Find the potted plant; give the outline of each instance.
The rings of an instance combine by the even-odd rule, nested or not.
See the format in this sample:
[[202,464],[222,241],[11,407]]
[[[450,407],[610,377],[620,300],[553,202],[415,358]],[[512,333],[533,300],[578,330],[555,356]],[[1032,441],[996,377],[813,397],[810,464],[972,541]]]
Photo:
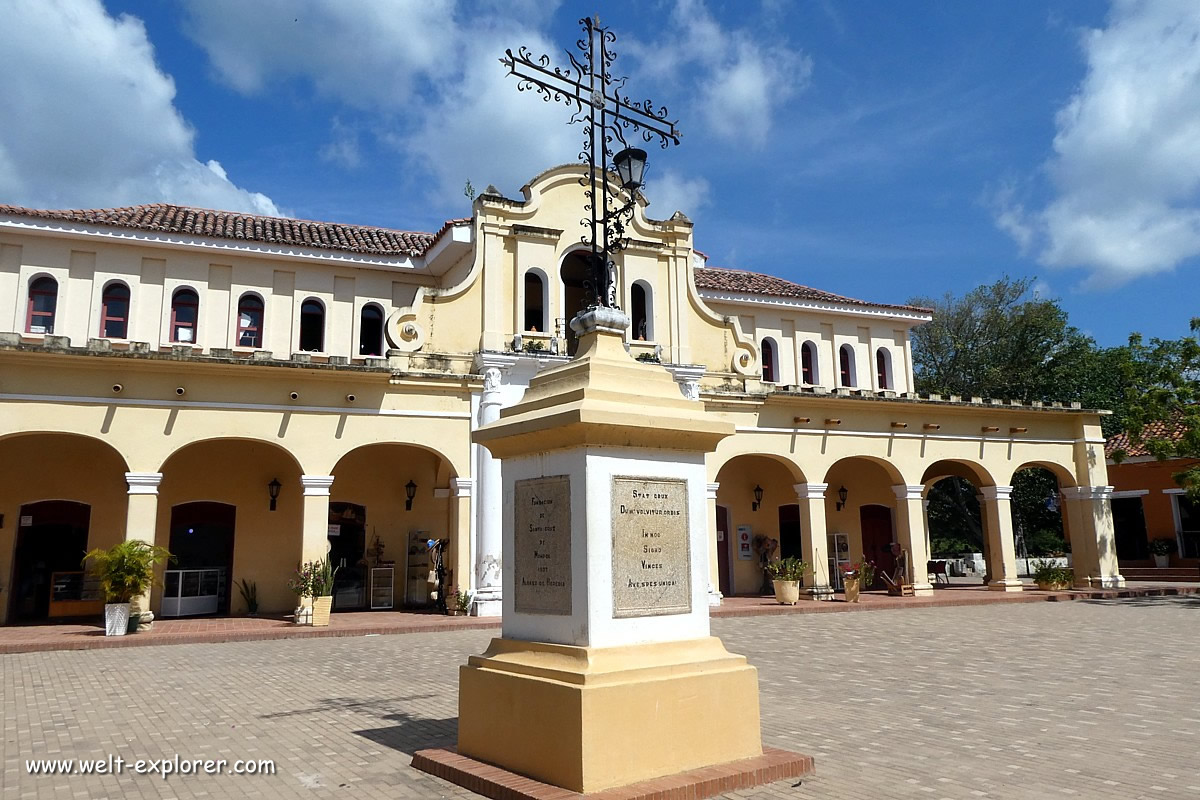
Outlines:
[[174,559],[167,549],[139,540],[126,540],[106,549],[93,549],[84,556],[84,565],[98,580],[106,600],[105,611],[105,631],[107,636],[125,635],[129,627],[131,601],[145,594],[154,584],[154,569],[157,564]]
[[843,574],[843,584],[846,602],[858,603],[860,591],[863,587],[868,587],[873,584],[875,575],[875,565],[870,561],[864,560],[856,564],[851,565]]
[[1042,560],[1034,563],[1034,580],[1040,590],[1061,590],[1068,589],[1073,585],[1074,579],[1073,569],[1059,566],[1056,561]]
[[1154,558],[1155,566],[1159,568],[1165,568],[1169,566],[1170,556],[1177,551],[1177,545],[1174,538],[1157,538],[1149,540],[1148,545],[1149,551]]
[[789,557],[778,560],[768,562],[766,566],[767,571],[772,580],[776,600],[781,604],[795,605],[798,601],[800,592],[799,585],[808,566],[805,562],[794,557]]
[[247,607],[247,614],[252,617],[257,615],[259,604],[257,594],[257,589],[256,582],[242,579],[237,585],[242,598]]
[[469,591],[460,591],[457,587],[453,587],[447,595],[446,602],[446,614],[451,616],[468,615],[473,597],[473,593]]
[[314,626],[328,626],[331,608],[334,579],[337,570],[325,559],[318,559],[313,561],[305,562],[298,567],[295,575],[289,582],[289,588],[299,596],[300,604],[295,613],[295,624],[306,624]]

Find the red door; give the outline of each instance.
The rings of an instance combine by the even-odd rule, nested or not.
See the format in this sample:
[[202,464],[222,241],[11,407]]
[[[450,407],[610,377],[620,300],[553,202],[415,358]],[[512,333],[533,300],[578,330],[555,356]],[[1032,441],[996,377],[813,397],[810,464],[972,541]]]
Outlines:
[[719,579],[719,590],[723,596],[731,596],[731,591],[729,572],[729,553],[730,541],[728,508],[717,505],[716,510],[717,547],[716,545]]
[[876,569],[876,580],[870,588],[883,588],[885,584],[879,576],[885,572],[890,575],[895,571],[895,559],[891,552],[891,545],[893,541],[891,508],[879,505],[865,505],[860,508],[860,524],[861,528],[864,560],[874,562]]

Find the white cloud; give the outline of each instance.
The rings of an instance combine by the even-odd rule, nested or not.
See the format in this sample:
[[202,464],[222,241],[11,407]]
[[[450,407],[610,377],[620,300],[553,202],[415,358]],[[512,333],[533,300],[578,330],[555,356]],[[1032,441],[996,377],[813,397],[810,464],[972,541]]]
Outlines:
[[356,129],[335,117],[331,126],[331,139],[320,150],[319,155],[323,160],[339,164],[349,169],[357,168],[361,162],[361,153],[358,133]]
[[710,204],[710,185],[703,177],[687,178],[673,170],[666,170],[653,176],[652,182],[647,188],[649,203],[648,216],[653,219],[667,219],[677,211],[681,211],[695,222],[700,211]]
[[1053,158],[1045,165],[1056,194],[1043,210],[1027,213],[1017,205],[1002,208],[997,222],[1020,240],[1026,230],[1036,231],[1040,262],[1051,267],[1088,267],[1091,285],[1116,285],[1140,275],[1165,271],[1200,254],[1200,51],[1200,5],[1192,0],[1115,0],[1105,29],[1086,31],[1081,40],[1089,70],[1073,97],[1057,114]]
[[650,42],[630,42],[630,52],[640,61],[642,77],[660,80],[678,79],[687,68],[696,69],[698,75],[697,96],[692,104],[703,113],[707,128],[723,139],[761,148],[768,142],[776,108],[809,83],[813,67],[811,57],[780,44],[772,44],[744,29],[729,30],[722,27],[701,0],[676,0],[669,32],[663,39]]
[[200,163],[194,154],[194,132],[174,106],[175,87],[172,79],[158,69],[142,22],[130,16],[110,17],[97,0],[16,0],[5,7],[5,24],[0,26],[0,69],[7,77],[0,85],[0,104],[20,125],[0,124],[0,202],[40,207],[113,206],[160,201],[275,214],[276,206],[263,194],[246,191],[231,183],[217,162]]

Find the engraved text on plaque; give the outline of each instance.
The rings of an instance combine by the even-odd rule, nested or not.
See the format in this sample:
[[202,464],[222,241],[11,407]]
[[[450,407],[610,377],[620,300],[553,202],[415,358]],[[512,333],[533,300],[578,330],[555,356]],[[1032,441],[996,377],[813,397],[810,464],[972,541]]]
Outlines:
[[691,608],[689,529],[687,481],[681,479],[612,477],[612,507],[613,617],[620,618],[690,613]]
[[572,611],[571,582],[570,476],[561,475],[516,481],[514,487],[515,523],[514,608],[516,612],[555,615],[570,615]]

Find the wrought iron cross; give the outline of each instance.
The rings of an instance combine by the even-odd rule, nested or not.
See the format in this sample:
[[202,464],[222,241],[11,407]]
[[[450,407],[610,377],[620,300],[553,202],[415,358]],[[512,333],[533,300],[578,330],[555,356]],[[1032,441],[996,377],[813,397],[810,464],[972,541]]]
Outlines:
[[611,255],[627,247],[626,225],[631,221],[641,174],[628,185],[620,182],[615,194],[610,184],[615,143],[621,146],[620,156],[640,154],[644,164],[645,152],[631,147],[626,137],[651,142],[657,138],[662,148],[679,143],[680,134],[665,105],[656,108],[649,99],[634,101],[624,91],[627,77],[613,78],[610,70],[617,54],[611,48],[617,37],[594,17],[579,20],[584,36],[575,43],[580,56],[568,50],[569,67],[552,66],[548,55],[535,56],[523,45],[515,55],[510,48],[500,61],[518,81],[518,91],[536,90],[546,102],[560,102],[575,108],[568,124],[585,122],[584,145],[578,156],[590,169],[580,184],[588,187],[582,224],[588,232],[580,239],[590,247],[589,265],[591,276],[585,285],[594,306],[617,308]]

